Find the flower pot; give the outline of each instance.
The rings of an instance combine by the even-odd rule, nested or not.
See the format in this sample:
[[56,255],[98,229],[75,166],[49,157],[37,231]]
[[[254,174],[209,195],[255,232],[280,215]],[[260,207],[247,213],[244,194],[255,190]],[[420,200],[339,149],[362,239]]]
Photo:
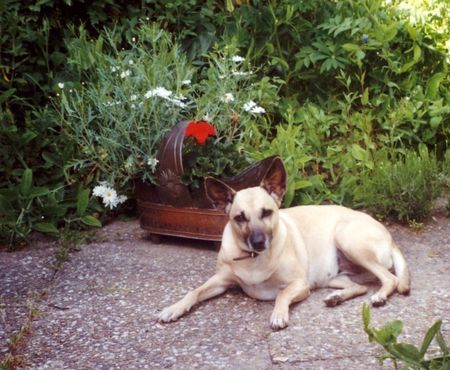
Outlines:
[[[138,181],[135,185],[138,210],[141,227],[153,235],[164,235],[214,241],[220,241],[224,227],[227,221],[227,215],[220,211],[216,210],[207,198],[203,186],[193,194],[186,185],[182,183],[181,178],[184,172],[182,154],[183,142],[188,121],[182,121],[175,126],[162,142],[157,154],[158,164],[156,175],[158,185],[152,185]],[[236,190],[259,185],[275,156],[264,159],[252,165],[235,176],[227,178],[221,178],[221,180]]]

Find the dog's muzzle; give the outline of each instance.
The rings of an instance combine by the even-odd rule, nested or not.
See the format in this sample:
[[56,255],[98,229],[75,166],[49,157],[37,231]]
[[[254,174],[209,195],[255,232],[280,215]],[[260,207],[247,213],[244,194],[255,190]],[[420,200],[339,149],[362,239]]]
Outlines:
[[252,232],[248,238],[248,244],[253,250],[257,252],[261,252],[265,250],[267,245],[268,240],[265,234],[261,231],[257,230],[257,231]]

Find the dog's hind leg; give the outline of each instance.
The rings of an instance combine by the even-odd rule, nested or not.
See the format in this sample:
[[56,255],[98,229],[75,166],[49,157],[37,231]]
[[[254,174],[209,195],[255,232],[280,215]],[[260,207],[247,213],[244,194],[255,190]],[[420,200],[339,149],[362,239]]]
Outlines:
[[[389,296],[397,289],[398,283],[398,278],[388,270],[388,269],[377,257],[372,247],[361,247],[359,250],[355,249],[342,249],[347,258],[348,258],[354,263],[359,265],[377,277],[381,283],[381,288],[376,293],[371,296],[371,302],[373,306],[381,306],[385,304]],[[356,253],[353,252],[356,250]]]
[[339,275],[328,282],[327,287],[331,288],[340,289],[332,292],[324,299],[325,304],[329,307],[333,307],[342,303],[344,301],[364,294],[369,290],[366,286],[358,284],[353,281],[346,275]]

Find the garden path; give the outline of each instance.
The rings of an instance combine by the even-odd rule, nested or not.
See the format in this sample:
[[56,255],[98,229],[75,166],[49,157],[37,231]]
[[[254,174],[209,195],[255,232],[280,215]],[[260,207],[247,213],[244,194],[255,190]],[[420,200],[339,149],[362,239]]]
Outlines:
[[[269,328],[269,319],[274,302],[260,302],[249,298],[237,289],[231,290],[219,298],[203,303],[177,322],[163,325],[154,320],[160,309],[178,299],[209,277],[214,271],[216,252],[209,243],[171,239],[157,245],[148,240],[136,221],[116,221],[98,231],[94,241],[80,247],[54,276],[50,266],[56,250],[56,243],[37,239],[31,247],[12,253],[0,252],[0,359],[9,352],[7,340],[29,321],[29,332],[23,334],[14,351],[15,359],[19,367],[37,369],[152,369],[165,368],[188,369],[381,369],[375,357],[382,352],[378,345],[370,344],[362,328],[361,304],[368,301],[369,295],[357,298],[334,308],[326,308],[322,301],[328,290],[315,291],[306,301],[292,307],[290,327],[276,333]],[[443,332],[446,339],[450,340],[450,218],[435,217],[418,233],[399,225],[388,226],[395,238],[402,247],[412,272],[412,294],[406,297],[395,294],[384,307],[372,309],[373,326],[378,326],[392,319],[403,319],[405,326],[401,340],[416,344],[420,343],[427,328],[438,319],[443,319]],[[27,319],[33,310],[32,320]]]

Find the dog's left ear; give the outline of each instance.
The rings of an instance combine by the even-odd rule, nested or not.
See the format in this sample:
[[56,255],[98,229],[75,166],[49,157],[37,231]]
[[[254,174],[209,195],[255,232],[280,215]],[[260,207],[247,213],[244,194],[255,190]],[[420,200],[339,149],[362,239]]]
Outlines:
[[208,198],[213,204],[215,208],[228,213],[236,191],[223,182],[214,178],[210,177],[206,177],[204,182],[206,194]]
[[287,188],[287,174],[283,163],[280,157],[276,157],[272,162],[265,175],[260,185],[262,187],[268,192],[270,196],[274,199],[278,206],[281,206],[282,200]]

